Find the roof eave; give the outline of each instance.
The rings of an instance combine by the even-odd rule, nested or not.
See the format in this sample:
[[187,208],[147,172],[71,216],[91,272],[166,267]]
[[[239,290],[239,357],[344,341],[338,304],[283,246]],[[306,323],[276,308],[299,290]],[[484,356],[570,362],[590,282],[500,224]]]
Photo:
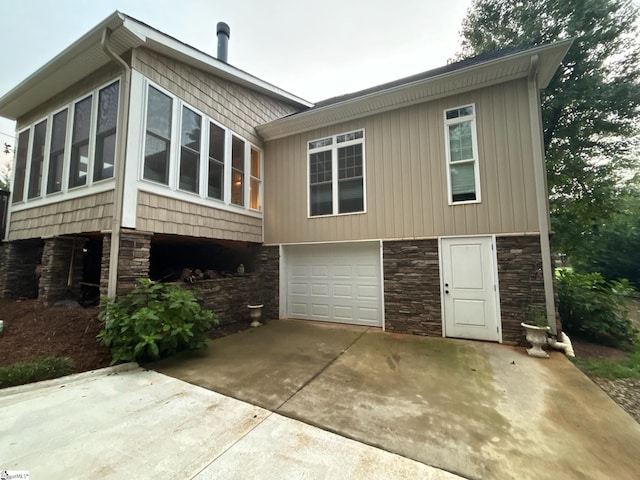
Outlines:
[[[257,127],[259,134],[266,140],[271,140],[375,114],[478,89],[509,81],[527,77],[529,73],[531,56],[539,56],[537,79],[540,90],[547,86],[572,43],[570,39],[533,48],[488,61],[390,88],[315,109],[299,113],[264,124]],[[475,75],[479,80],[475,83],[468,81]],[[487,73],[492,71],[498,75],[492,77]],[[509,66],[517,67],[510,71]]]
[[0,116],[15,120],[35,108],[44,101],[55,96],[71,86],[85,76],[108,64],[111,60],[101,47],[101,38],[105,27],[113,30],[112,43],[116,44],[116,53],[121,54],[128,50],[142,46],[172,57],[246,87],[302,108],[312,108],[313,104],[230,65],[214,58],[142,23],[131,17],[116,11],[39,69],[6,94],[0,98]]

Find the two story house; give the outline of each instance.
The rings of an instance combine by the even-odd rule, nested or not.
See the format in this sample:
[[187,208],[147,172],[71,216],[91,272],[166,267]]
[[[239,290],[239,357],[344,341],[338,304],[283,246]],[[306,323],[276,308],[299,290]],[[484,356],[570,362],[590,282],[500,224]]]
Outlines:
[[185,267],[211,279],[199,283],[221,317],[239,315],[238,307],[256,300],[265,304],[267,316],[370,325],[396,332],[515,342],[521,337],[519,324],[532,311],[542,312],[556,329],[539,90],[548,84],[569,47],[569,42],[491,53],[313,105],[226,63],[227,25],[218,24],[219,49],[217,59],[117,11],[0,99],[0,115],[17,120],[18,139],[10,210],[5,240],[0,251],[0,293],[8,297],[32,292],[47,303],[90,286],[111,297],[131,289],[137,278],[176,279]]

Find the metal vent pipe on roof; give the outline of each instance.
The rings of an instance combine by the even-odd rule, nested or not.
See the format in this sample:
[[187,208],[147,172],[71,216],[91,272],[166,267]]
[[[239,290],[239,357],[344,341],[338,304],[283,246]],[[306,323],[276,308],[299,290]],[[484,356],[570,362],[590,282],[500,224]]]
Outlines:
[[228,44],[230,36],[230,29],[229,25],[223,22],[219,22],[217,25],[217,59],[226,63],[227,63],[228,53]]

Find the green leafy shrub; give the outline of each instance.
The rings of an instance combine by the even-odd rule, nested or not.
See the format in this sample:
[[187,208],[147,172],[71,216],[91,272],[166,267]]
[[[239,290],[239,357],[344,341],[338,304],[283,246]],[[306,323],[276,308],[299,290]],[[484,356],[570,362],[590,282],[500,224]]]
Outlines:
[[7,366],[0,367],[0,388],[5,388],[45,380],[52,379],[67,375],[73,372],[74,368],[74,363],[70,358],[64,357],[47,356],[30,361],[20,362]]
[[559,311],[563,326],[567,332],[596,342],[618,346],[630,345],[635,342],[637,334],[629,318],[626,306],[634,289],[626,279],[607,281],[598,273],[582,274],[563,270],[557,275],[558,285]]
[[217,319],[214,313],[201,307],[195,294],[178,286],[161,283],[154,283],[144,278],[135,289],[125,297],[114,300],[104,300],[98,317],[104,325],[97,337],[100,343],[112,349],[112,364],[122,361],[149,360],[166,357],[183,350],[203,348],[208,342],[207,331],[217,324]]

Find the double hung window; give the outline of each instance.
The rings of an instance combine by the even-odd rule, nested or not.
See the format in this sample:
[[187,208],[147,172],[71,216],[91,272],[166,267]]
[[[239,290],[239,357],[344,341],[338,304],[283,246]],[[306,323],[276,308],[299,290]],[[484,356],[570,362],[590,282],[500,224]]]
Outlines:
[[148,90],[146,135],[145,148],[144,171],[143,175],[145,179],[161,183],[167,185],[169,181],[169,168],[171,145],[172,99],[155,88],[150,86]]
[[447,172],[450,204],[480,202],[480,193],[476,125],[475,109],[474,105],[468,105],[445,111],[445,127],[447,162],[448,166]]
[[364,156],[364,131],[360,130],[308,142],[309,217],[364,212],[365,206],[364,171],[365,167]]

